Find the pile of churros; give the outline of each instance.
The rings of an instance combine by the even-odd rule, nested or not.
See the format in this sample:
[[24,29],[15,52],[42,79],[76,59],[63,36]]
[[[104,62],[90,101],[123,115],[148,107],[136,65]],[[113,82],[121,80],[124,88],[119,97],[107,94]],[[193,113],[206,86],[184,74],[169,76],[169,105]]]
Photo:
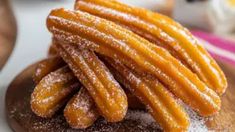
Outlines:
[[137,109],[147,109],[148,111],[160,126],[166,131],[186,131],[190,123],[188,115],[177,100],[181,100],[201,116],[206,117],[214,115],[220,110],[221,104],[220,96],[225,92],[227,85],[226,77],[214,59],[208,53],[196,38],[185,28],[170,18],[160,14],[141,8],[129,6],[114,0],[77,0],[75,6],[75,10],[57,9],[52,10],[47,19],[47,28],[51,32],[53,37],[50,48],[48,58],[40,62],[37,67],[33,78],[36,84],[36,86],[31,96],[31,107],[33,112],[40,117],[49,118],[55,114],[60,108],[64,108],[64,115],[69,125],[74,128],[83,129],[92,125],[100,116],[104,117],[107,122],[118,122],[124,119],[128,108]]

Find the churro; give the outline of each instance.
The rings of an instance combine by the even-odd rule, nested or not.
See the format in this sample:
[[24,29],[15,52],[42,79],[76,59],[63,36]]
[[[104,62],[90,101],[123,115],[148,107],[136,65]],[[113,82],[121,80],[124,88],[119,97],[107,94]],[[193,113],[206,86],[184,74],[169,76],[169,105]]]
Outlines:
[[51,72],[52,72],[58,69],[63,66],[65,66],[65,64],[62,58],[58,56],[53,56],[51,57],[50,57],[39,62],[34,73],[33,78],[34,81],[37,85],[41,80],[41,79]]
[[50,117],[55,114],[56,111],[67,102],[70,97],[74,94],[74,92],[78,91],[80,87],[80,84],[74,76],[70,69],[66,66],[52,72],[46,76],[38,83],[33,92],[31,96],[31,107],[33,112],[37,115],[41,117],[47,118]]
[[[130,62],[134,62],[137,66],[142,68],[155,76],[168,87],[169,90],[175,95],[200,114],[200,115],[205,116],[209,116],[215,114],[219,110],[221,105],[221,101],[218,95],[214,91],[209,88],[192,72],[185,66],[180,63],[179,61],[169,54],[169,52],[164,49],[159,47],[128,30],[121,27],[117,25],[112,22],[100,18],[81,11],[71,11],[63,9],[54,9],[50,14],[47,19],[47,26],[50,32],[52,32],[54,36],[58,41],[70,43],[69,45],[75,44],[79,47],[85,47],[95,51],[106,56],[113,58],[114,60],[122,58],[124,64],[129,66]],[[85,40],[85,44],[80,42],[84,42]],[[61,44],[62,47],[65,44]]]
[[89,94],[87,90],[83,87],[82,87],[78,93],[68,102],[64,110],[64,115],[66,119],[66,120],[70,125],[71,127],[80,129],[82,128],[86,128],[92,125],[98,118],[100,114],[95,105],[95,103],[91,96]]
[[57,51],[64,60],[69,66],[71,68],[75,75],[80,81],[87,90],[94,100],[98,108],[100,113],[106,120],[110,122],[114,122],[121,121],[125,116],[128,107],[126,95],[120,86],[113,77],[109,71],[106,67],[98,58],[92,51],[86,50],[79,50],[78,47],[71,44],[62,44],[58,43],[60,44],[56,44],[56,47]]

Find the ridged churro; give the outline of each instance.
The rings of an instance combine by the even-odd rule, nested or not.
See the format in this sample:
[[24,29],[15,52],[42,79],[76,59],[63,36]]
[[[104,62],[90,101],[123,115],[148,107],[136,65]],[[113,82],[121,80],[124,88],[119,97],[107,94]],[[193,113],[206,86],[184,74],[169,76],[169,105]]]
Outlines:
[[65,65],[66,65],[61,57],[57,56],[52,56],[54,57],[50,57],[47,59],[45,59],[39,62],[34,73],[33,78],[33,79],[36,84],[40,82],[43,77],[44,77],[51,72],[56,70]]
[[139,75],[128,68],[119,62],[115,61],[110,58],[104,57],[104,59],[103,59],[105,63],[110,69],[113,73],[114,77],[119,81],[126,87],[144,103],[147,107],[149,111],[156,121],[162,126],[165,131],[183,131],[188,129],[189,124],[189,120],[188,116],[181,106],[178,104],[170,92],[154,77],[150,75]]
[[120,121],[124,118],[127,111],[128,106],[127,102],[127,98],[124,92],[120,86],[113,77],[109,71],[106,67],[98,58],[92,51],[86,50],[79,50],[78,47],[71,44],[56,44],[57,51],[64,60],[69,66],[71,68],[75,75],[80,81],[87,90],[94,100],[98,108],[100,113],[107,121],[111,122],[115,122]]
[[33,112],[37,115],[41,117],[47,118],[50,117],[55,114],[56,111],[67,102],[70,97],[74,94],[74,92],[78,91],[80,87],[80,84],[74,76],[70,69],[66,66],[52,72],[46,76],[38,83],[33,92],[31,96],[31,107]]
[[205,82],[208,86],[210,88],[217,92],[220,95],[224,93],[227,87],[227,81],[225,75],[216,62],[207,52],[200,43],[187,29],[183,27],[179,24],[166,16],[144,9],[136,7],[132,7],[118,2],[115,0],[77,0],[75,5],[75,9],[87,12],[94,15],[110,20],[130,30],[152,42],[168,50],[175,57],[180,60],[194,72],[198,75],[201,80]]
[[[179,61],[169,54],[169,52],[164,49],[159,47],[128,30],[121,27],[111,22],[89,14],[79,11],[71,11],[63,9],[54,9],[50,14],[47,19],[47,26],[50,32],[52,32],[54,36],[58,41],[70,43],[74,43],[80,47],[84,48],[85,47],[95,51],[106,56],[108,56],[114,59],[122,59],[123,63],[130,66],[130,62],[134,62],[134,63],[148,72],[154,75],[162,82],[166,85],[171,92],[200,114],[200,115],[205,116],[209,116],[215,114],[219,110],[221,105],[221,101],[218,95],[214,91],[209,88],[192,72],[186,67],[179,62]],[[83,41],[87,42],[85,44],[81,43]]]
[[95,103],[91,96],[89,94],[87,90],[83,87],[82,87],[78,93],[68,102],[64,110],[64,115],[66,119],[66,120],[70,125],[71,127],[80,129],[82,128],[86,128],[92,125],[98,118],[100,114],[95,105]]

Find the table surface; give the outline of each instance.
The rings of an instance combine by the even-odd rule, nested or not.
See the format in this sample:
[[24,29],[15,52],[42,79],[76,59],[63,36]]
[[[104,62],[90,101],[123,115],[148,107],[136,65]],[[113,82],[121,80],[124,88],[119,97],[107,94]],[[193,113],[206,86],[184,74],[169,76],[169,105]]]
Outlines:
[[[45,57],[47,52],[48,47],[51,40],[51,35],[47,30],[45,24],[45,20],[47,16],[51,9],[58,7],[63,7],[73,9],[73,1],[63,0],[55,0],[57,1],[49,0],[12,0],[12,5],[15,15],[17,22],[17,34],[16,45],[13,52],[4,68],[0,73],[0,106],[4,106],[4,100],[6,88],[16,75],[29,65]],[[156,3],[154,0],[150,0],[147,2],[143,2],[146,0],[121,0],[131,4],[139,6],[147,7],[151,9],[156,9]],[[4,107],[0,107],[0,127],[2,131],[11,131],[6,123],[5,118]],[[235,40],[235,35],[226,35],[225,37]],[[0,10],[1,12],[1,5]]]

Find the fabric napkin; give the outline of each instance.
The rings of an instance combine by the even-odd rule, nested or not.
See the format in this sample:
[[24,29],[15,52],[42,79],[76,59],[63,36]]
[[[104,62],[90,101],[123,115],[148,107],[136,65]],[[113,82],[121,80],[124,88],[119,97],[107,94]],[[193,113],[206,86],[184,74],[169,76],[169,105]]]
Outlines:
[[203,43],[205,47],[209,52],[212,56],[220,60],[221,61],[229,63],[235,66],[235,41],[233,41],[227,40],[223,38],[210,33],[205,32],[196,30],[195,31],[191,31],[199,40],[203,41]]

